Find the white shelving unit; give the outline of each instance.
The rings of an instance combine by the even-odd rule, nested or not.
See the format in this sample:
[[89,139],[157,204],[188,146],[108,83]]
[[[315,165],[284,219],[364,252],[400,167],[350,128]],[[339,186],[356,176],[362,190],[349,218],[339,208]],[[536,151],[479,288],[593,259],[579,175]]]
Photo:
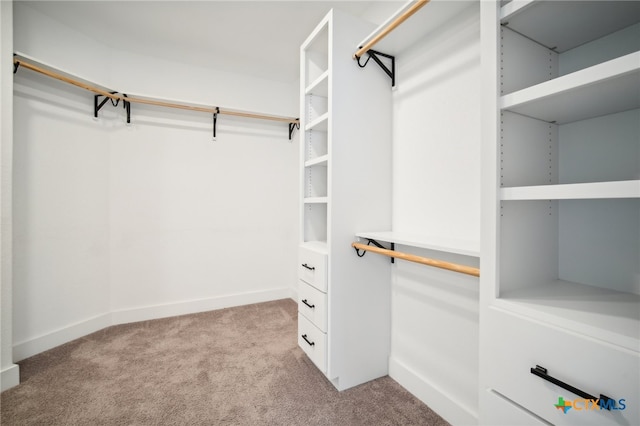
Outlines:
[[318,25],[301,47],[301,82],[300,93],[302,140],[300,156],[300,187],[299,324],[298,343],[309,357],[339,391],[387,374],[390,335],[390,271],[384,259],[368,259],[368,264],[364,266],[350,245],[356,232],[367,227],[390,227],[390,180],[391,94],[386,76],[361,70],[351,58],[353,45],[372,30],[372,25],[333,9]]
[[[640,125],[640,2],[592,1],[512,1],[501,6],[501,2],[483,2],[483,53],[488,58],[484,76],[498,94],[488,94],[485,151],[490,153],[486,163],[495,165],[495,172],[484,175],[485,194],[482,255],[481,302],[482,369],[485,373],[480,393],[490,390],[526,409],[532,425],[542,420],[555,424],[635,424],[640,422],[640,383],[627,378],[640,375]],[[528,368],[537,364],[550,368],[559,379],[598,396],[597,391],[617,400],[624,398],[635,407],[612,414],[603,409],[591,416],[569,416],[547,403],[562,394],[567,401],[580,397],[529,373]],[[600,363],[619,359],[608,375],[580,373],[575,366]],[[503,355],[509,346],[531,347],[531,353],[506,359]],[[484,412],[484,422],[509,422],[494,410]],[[507,344],[511,324],[518,323],[518,335]],[[575,343],[561,355],[562,340]],[[500,378],[510,374],[517,387]],[[544,346],[558,351],[537,349]]]

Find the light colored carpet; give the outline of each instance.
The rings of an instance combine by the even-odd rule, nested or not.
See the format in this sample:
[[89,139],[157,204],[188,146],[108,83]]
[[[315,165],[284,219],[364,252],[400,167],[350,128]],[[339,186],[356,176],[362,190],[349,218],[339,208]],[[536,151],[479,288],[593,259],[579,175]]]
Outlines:
[[111,327],[20,362],[22,384],[1,394],[1,422],[2,426],[19,425],[294,425],[424,425],[443,426],[447,423],[388,376],[339,393],[315,367],[296,344],[297,304],[289,299]]

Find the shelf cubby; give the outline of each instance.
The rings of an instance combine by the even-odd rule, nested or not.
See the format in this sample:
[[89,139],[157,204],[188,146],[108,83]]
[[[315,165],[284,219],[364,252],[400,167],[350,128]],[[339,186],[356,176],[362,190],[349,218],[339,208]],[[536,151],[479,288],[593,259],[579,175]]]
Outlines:
[[499,156],[499,228],[497,290],[496,305],[618,345],[637,350],[640,336],[640,182],[640,2],[572,1],[512,1],[501,8],[500,47],[500,95],[497,100],[500,111]]

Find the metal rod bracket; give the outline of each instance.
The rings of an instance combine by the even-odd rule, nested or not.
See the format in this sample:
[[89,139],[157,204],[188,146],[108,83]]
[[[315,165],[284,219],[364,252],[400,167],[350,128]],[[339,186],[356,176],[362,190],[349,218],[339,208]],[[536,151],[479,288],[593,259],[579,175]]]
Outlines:
[[213,138],[215,141],[217,130],[217,118],[220,111],[219,107],[216,107],[216,112],[213,113]]
[[[358,65],[362,68],[366,67],[370,59],[373,59],[379,66],[391,79],[392,83],[392,87],[395,87],[395,56],[390,55],[371,49],[366,52],[369,56],[363,65],[360,62],[360,57],[356,57]],[[384,64],[380,58],[380,56],[390,59],[391,63],[391,68]]]
[[[98,113],[107,102],[111,99],[111,103],[115,108],[119,103],[121,99],[117,99],[115,102],[110,98],[105,96],[100,103],[98,99],[104,95],[96,94],[94,97],[94,117],[96,118],[98,117]],[[123,100],[123,108],[125,109],[127,117],[127,123],[130,123],[131,108],[131,104],[129,101]],[[112,91],[108,93],[115,94],[119,92]],[[123,98],[126,98],[128,96],[125,94],[123,94]]]
[[[300,124],[299,121],[295,122],[293,122],[289,123],[289,140],[292,140],[292,136],[294,131],[294,129],[298,129],[300,128]],[[296,120],[300,120],[298,119],[300,118],[296,119]]]
[[[373,239],[367,238],[368,242],[367,245],[371,245],[372,244],[377,247],[382,249],[395,251],[395,243],[391,242],[391,247],[388,249],[380,244],[380,243]],[[363,257],[366,253],[366,251],[363,251],[361,255],[359,248],[354,247],[354,251],[355,250],[358,257]],[[390,259],[391,263],[395,263],[395,259],[396,258],[392,257]]]

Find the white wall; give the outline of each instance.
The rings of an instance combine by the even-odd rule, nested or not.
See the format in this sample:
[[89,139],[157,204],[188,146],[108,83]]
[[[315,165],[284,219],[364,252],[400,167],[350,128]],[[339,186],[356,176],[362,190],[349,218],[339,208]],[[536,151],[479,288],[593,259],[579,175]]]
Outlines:
[[[297,234],[296,198],[297,192],[297,143],[288,141],[287,123],[250,120],[223,115],[218,116],[217,141],[212,141],[212,116],[133,105],[133,126],[119,126],[111,135],[111,240],[112,306],[123,319],[141,319],[127,311],[148,305],[185,304],[210,308],[224,306],[215,298],[238,295],[257,301],[289,296],[283,289],[295,287],[295,250]],[[113,76],[118,86],[142,87],[146,93],[161,93],[170,98],[180,97],[201,102],[208,100],[226,106],[289,116],[296,110],[294,86],[197,68],[118,52],[116,63],[136,64],[134,73],[127,75],[125,68],[114,70]],[[150,309],[148,314],[153,316],[157,309]]]
[[[393,95],[393,230],[407,234],[422,235],[474,242],[479,248],[480,230],[480,82],[479,1],[474,3],[454,19],[397,55],[397,87]],[[389,374],[453,424],[477,424],[478,402],[478,278],[400,261],[394,268],[392,288],[392,343]],[[478,267],[478,258],[417,249],[410,247],[397,247],[402,251]],[[426,13],[418,18],[429,19]]]
[[[14,303],[14,356],[18,360],[110,324],[199,311],[291,296],[296,283],[297,203],[297,135],[289,142],[287,125],[219,115],[216,142],[212,141],[212,119],[211,115],[132,104],[131,125],[125,125],[124,109],[105,105],[97,120],[93,118],[93,95],[22,69],[16,76],[15,106],[16,178],[14,183],[16,228]],[[36,12],[23,2],[16,4],[16,50],[73,73],[130,94],[138,93],[274,114],[291,115],[297,111],[296,86],[198,68],[159,59],[138,56],[100,44]]]
[[0,214],[1,218],[0,235],[0,313],[0,392],[18,384],[19,376],[17,365],[13,364],[12,345],[12,229],[12,160],[13,138],[13,105],[12,101],[13,85],[12,62],[13,40],[13,4],[9,1],[1,1],[0,6],[0,114],[0,167],[1,171],[0,180]]

